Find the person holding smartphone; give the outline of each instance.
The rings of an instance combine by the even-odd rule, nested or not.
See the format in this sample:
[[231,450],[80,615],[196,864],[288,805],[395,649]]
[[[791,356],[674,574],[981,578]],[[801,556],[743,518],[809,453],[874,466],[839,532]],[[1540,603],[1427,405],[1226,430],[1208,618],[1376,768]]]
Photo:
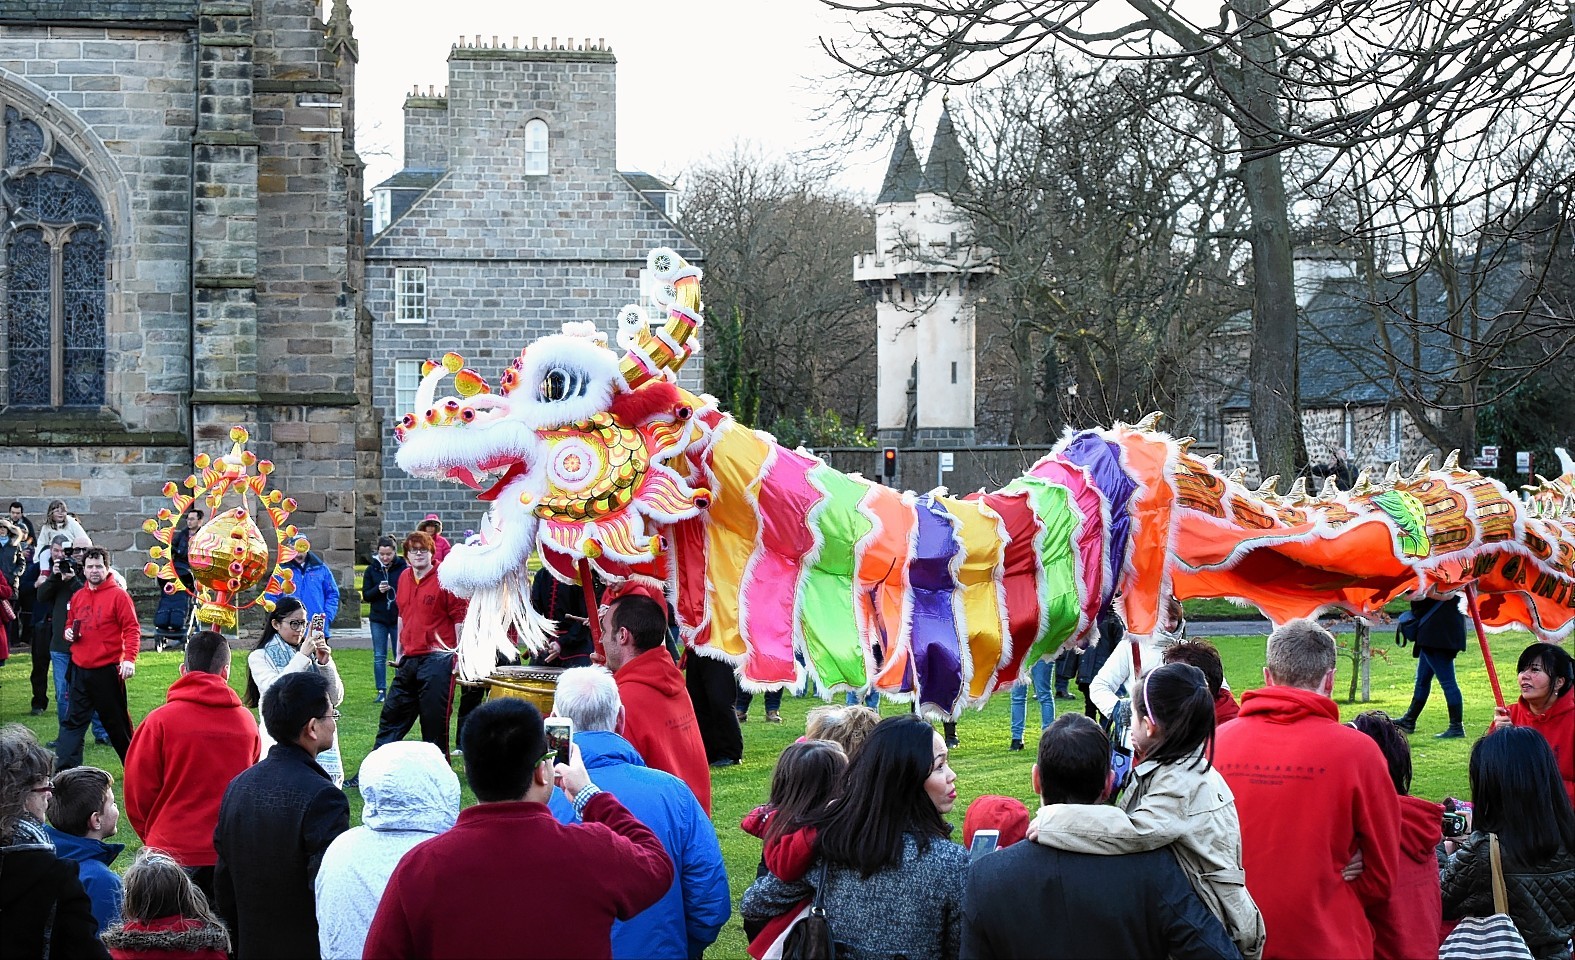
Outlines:
[[[257,644],[248,657],[248,678],[243,704],[258,709],[269,687],[285,674],[304,671],[314,672],[324,677],[328,684],[331,703],[337,708],[344,699],[344,689],[324,632],[324,618],[321,614],[310,618],[300,600],[287,596],[278,601]],[[344,773],[336,727],[330,748],[318,754],[315,760],[341,788],[344,784]],[[275,744],[265,725],[259,722],[262,753],[266,756]]]

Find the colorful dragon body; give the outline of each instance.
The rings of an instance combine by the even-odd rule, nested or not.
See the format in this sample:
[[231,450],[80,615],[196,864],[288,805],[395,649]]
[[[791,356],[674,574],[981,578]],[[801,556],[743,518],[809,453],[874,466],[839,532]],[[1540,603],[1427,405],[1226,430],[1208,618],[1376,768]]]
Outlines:
[[[460,672],[472,680],[490,672],[495,648],[512,649],[517,639],[536,649],[552,627],[529,608],[527,561],[537,551],[553,574],[572,583],[588,568],[611,580],[642,573],[664,581],[686,645],[733,663],[746,688],[795,686],[811,673],[824,689],[872,687],[893,698],[918,700],[929,712],[952,716],[1017,679],[1025,662],[1088,637],[1102,608],[1116,602],[1134,634],[1151,633],[1163,597],[1230,597],[1258,607],[1276,623],[1334,608],[1367,615],[1412,589],[1452,591],[1474,583],[1488,626],[1524,625],[1552,638],[1575,625],[1575,467],[1525,501],[1450,459],[1435,471],[1424,461],[1413,473],[1309,496],[1301,480],[1286,497],[1246,487],[1156,428],[1154,421],[1067,434],[1051,453],[1001,490],[958,496],[900,491],[831,468],[807,451],[787,449],[671,382],[700,325],[699,272],[665,249],[651,255],[666,323],[654,328],[638,307],[626,307],[619,320],[620,359],[587,324],[530,343],[505,372],[496,392],[454,354],[428,366],[416,404],[397,426],[399,465],[413,475],[467,482],[492,506],[478,536],[452,550],[439,573],[445,586],[471,599]],[[452,374],[459,396],[437,398],[438,385]]]

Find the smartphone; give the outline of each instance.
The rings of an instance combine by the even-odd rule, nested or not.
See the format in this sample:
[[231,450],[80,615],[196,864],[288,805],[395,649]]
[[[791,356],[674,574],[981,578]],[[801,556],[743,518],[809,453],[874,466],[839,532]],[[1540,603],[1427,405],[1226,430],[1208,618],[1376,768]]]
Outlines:
[[999,830],[992,830],[982,829],[975,831],[969,850],[970,862],[978,860],[983,856],[997,849],[999,841]]
[[570,763],[573,728],[573,721],[567,718],[555,717],[547,717],[544,721],[545,734],[549,751],[554,752],[554,764],[566,764]]

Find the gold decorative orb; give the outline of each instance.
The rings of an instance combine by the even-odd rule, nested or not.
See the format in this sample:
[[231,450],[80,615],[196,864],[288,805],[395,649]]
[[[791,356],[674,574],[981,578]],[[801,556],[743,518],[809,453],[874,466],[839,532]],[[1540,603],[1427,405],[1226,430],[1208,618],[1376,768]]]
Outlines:
[[212,590],[233,593],[256,586],[265,577],[271,562],[271,554],[261,531],[245,509],[236,508],[216,515],[201,526],[191,538],[188,550],[188,560],[194,579]]

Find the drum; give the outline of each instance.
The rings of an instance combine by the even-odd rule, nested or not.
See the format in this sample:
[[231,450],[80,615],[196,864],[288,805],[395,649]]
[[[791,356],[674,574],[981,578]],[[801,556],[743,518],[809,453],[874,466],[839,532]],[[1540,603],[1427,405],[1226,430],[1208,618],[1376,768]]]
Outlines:
[[484,681],[488,688],[487,697],[517,697],[533,703],[544,717],[552,711],[558,677],[565,668],[557,667],[515,666],[500,666]]

